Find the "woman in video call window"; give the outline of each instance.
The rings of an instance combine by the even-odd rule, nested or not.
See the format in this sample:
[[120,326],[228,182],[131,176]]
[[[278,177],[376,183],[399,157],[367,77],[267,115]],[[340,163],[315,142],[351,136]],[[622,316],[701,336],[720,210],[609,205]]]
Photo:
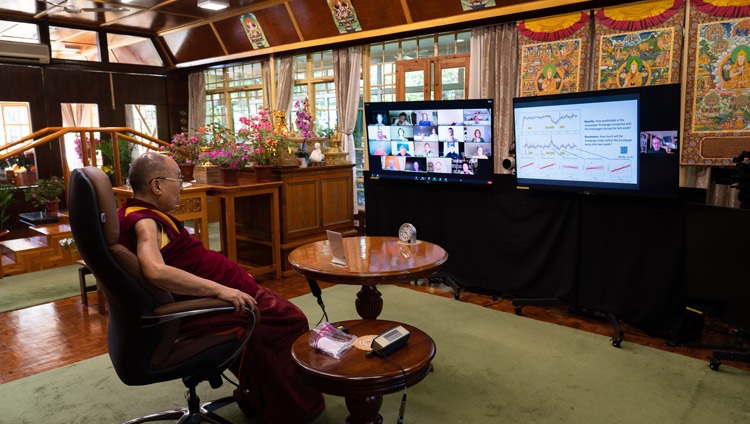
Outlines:
[[430,120],[428,118],[428,114],[424,112],[422,112],[420,121],[418,123],[419,126],[431,126],[432,124]]
[[484,153],[484,150],[482,146],[478,146],[476,150],[476,152],[473,156],[474,159],[487,159],[487,157]]
[[481,143],[485,142],[484,138],[482,137],[481,130],[477,129],[474,131],[474,135],[472,141],[471,139],[472,142]]

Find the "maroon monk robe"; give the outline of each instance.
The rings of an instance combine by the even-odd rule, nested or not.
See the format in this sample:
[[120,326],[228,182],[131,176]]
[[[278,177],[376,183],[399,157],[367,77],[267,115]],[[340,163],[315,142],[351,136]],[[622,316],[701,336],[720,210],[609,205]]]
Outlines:
[[[304,423],[320,413],[324,407],[322,395],[302,383],[297,376],[291,356],[291,346],[297,337],[309,331],[307,319],[300,309],[286,299],[269,289],[257,285],[253,277],[248,274],[237,264],[215,251],[205,248],[199,240],[191,236],[179,220],[158,210],[152,205],[137,199],[128,199],[118,212],[120,223],[120,243],[131,251],[136,252],[135,224],[139,219],[147,218],[155,220],[160,229],[162,238],[161,252],[166,264],[182,269],[204,278],[244,291],[255,298],[261,317],[260,321],[240,360],[238,375],[240,387],[234,391],[240,408],[248,414],[251,410],[266,424],[295,424]],[[189,320],[181,325],[181,333],[186,335],[212,332],[246,323],[246,315],[236,313]],[[174,295],[175,299],[187,299],[191,296]]]

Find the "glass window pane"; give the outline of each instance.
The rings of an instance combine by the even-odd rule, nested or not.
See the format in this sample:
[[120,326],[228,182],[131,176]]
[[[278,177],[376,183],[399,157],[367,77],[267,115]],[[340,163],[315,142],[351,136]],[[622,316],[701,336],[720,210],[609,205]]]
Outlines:
[[163,62],[151,39],[143,37],[107,33],[107,42],[109,53],[109,61],[112,63],[120,63],[135,64],[153,66],[163,66]]
[[17,140],[31,133],[30,112],[29,103],[13,102],[0,102],[0,144],[6,144]]
[[471,31],[465,31],[457,34],[456,39],[456,46],[457,44],[456,52],[457,54],[466,53],[470,53],[470,43]]
[[57,59],[88,61],[97,62],[101,61],[98,45],[97,32],[84,30],[53,26],[50,26],[51,57]]
[[38,27],[36,24],[16,22],[12,21],[0,20],[0,40],[7,41],[29,43],[39,43]]
[[220,89],[224,87],[224,68],[219,68],[217,69],[207,69],[204,73],[205,82],[206,86],[206,90],[209,91]]
[[435,57],[435,45],[434,47],[435,42],[434,35],[429,37],[424,37],[419,39],[418,44],[419,44],[418,57],[420,58]]
[[446,34],[438,36],[438,54],[442,56],[443,55],[449,55],[454,54],[456,47],[455,37],[452,33],[450,34]]
[[401,60],[408,60],[417,59],[419,56],[417,43],[417,39],[408,39],[402,41],[401,48],[402,51]]
[[307,55],[300,55],[295,57],[294,62],[295,60],[295,71],[294,69],[295,74],[294,79],[297,80],[302,80],[307,78]]

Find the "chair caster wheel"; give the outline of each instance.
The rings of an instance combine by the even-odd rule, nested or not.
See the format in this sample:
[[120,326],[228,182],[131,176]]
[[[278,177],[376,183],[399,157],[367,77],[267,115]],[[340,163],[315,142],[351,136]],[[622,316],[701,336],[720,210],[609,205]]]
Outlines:
[[711,370],[715,371],[719,371],[720,366],[722,363],[721,361],[710,357],[708,357],[709,361],[709,366]]
[[611,339],[612,346],[616,348],[620,348],[621,346],[622,340],[618,338],[615,338]]

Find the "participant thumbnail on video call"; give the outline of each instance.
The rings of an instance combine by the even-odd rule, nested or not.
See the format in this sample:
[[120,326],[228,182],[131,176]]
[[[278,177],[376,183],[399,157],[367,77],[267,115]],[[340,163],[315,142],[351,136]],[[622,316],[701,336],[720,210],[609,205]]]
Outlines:
[[476,109],[402,110],[373,111],[367,124],[367,135],[370,155],[380,156],[381,170],[442,174],[455,174],[474,175],[478,167],[491,158],[492,138],[490,109]]

